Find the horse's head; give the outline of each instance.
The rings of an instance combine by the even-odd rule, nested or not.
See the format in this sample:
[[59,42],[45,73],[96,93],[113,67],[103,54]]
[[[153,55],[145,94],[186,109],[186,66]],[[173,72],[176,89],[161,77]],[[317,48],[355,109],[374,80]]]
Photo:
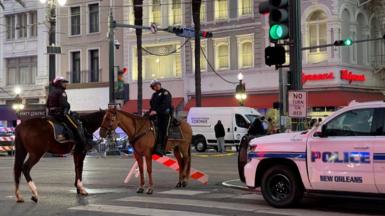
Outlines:
[[108,135],[118,127],[117,112],[116,108],[109,108],[106,112],[104,116],[103,120],[101,124],[99,133],[102,138],[104,138]]

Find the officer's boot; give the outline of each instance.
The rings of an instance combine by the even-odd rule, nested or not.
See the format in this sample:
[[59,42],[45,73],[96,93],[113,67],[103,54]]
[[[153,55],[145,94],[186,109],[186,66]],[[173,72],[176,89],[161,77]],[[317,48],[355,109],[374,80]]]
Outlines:
[[87,132],[88,131],[85,131],[85,135],[87,140],[86,150],[88,151],[90,150],[97,145],[97,141],[96,143],[93,139],[93,135],[92,134]]
[[156,154],[162,157],[164,154],[164,135],[160,134],[159,130],[158,132],[157,141],[155,147],[154,154]]

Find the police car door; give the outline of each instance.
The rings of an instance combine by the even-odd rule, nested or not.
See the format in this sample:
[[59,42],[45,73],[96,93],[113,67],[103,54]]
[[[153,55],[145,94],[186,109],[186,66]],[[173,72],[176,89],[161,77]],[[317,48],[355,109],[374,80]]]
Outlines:
[[376,118],[374,118],[378,120],[375,127],[376,135],[377,135],[375,141],[373,149],[374,149],[374,156],[373,160],[374,170],[375,180],[378,191],[385,194],[385,108],[381,108],[381,110]]
[[372,137],[373,139],[372,129],[374,113],[374,108],[351,110],[339,115],[322,125],[321,126],[323,134],[315,132],[308,140],[308,163],[310,179],[313,189],[318,190],[341,191],[364,192],[377,192],[374,182],[373,165],[373,149]]
[[249,124],[245,118],[240,114],[235,114],[235,119],[233,127],[234,131],[234,141],[236,145],[239,145],[240,141],[242,137],[243,136],[247,133],[249,126]]

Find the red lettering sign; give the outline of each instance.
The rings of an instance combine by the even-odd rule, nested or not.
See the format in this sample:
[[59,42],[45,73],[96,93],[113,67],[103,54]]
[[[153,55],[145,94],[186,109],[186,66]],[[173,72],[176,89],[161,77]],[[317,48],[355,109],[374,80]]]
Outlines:
[[302,82],[303,84],[307,82],[307,81],[311,81],[328,80],[333,80],[335,77],[333,72],[329,72],[327,73],[311,74],[306,74],[302,73]]
[[351,82],[354,81],[365,81],[366,79],[365,75],[363,74],[354,74],[353,72],[346,69],[342,69],[341,71],[340,69],[341,80],[345,80],[349,81],[349,84],[353,83]]

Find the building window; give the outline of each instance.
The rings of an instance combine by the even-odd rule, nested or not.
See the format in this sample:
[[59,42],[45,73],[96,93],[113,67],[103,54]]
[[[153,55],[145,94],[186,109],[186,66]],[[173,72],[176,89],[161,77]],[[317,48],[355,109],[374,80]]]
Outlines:
[[160,0],[152,0],[151,22],[155,23],[159,25],[161,24],[161,7]]
[[[204,56],[204,54],[207,58],[207,45],[206,41],[201,41],[200,59],[200,66],[201,72],[203,72],[207,71],[207,61]],[[192,58],[193,72],[195,72],[195,45],[196,44],[192,43]]]
[[89,31],[90,33],[99,32],[99,4],[90,4],[89,7]]
[[[146,46],[145,49],[152,53],[165,56],[159,56],[151,55],[144,51],[143,52],[143,79],[147,80],[158,79],[176,78],[180,78],[182,74],[181,63],[181,56],[179,51],[169,55],[165,55],[164,54],[170,53],[176,50],[179,44],[169,44],[171,45],[153,46]],[[133,80],[137,80],[137,54],[136,49],[133,60],[132,58],[133,64],[133,74],[132,76]]]
[[89,60],[90,64],[89,69],[90,67],[89,81],[92,82],[99,82],[99,51],[97,50],[90,50],[89,53]]
[[80,13],[80,7],[72,7],[70,8],[71,18],[71,35],[80,35],[80,20],[81,22]]
[[80,61],[80,52],[78,51],[76,52],[72,52],[71,55],[71,82],[74,83],[80,83],[81,72]]
[[253,67],[254,52],[253,51],[253,39],[250,35],[250,37],[239,38],[238,41],[238,48],[239,52],[238,56],[239,68],[249,68]]
[[181,0],[172,0],[171,11],[172,9],[172,20],[169,22],[174,25],[183,23],[182,22],[182,13],[181,4]]
[[6,17],[5,15],[6,23],[6,36],[7,40],[11,40],[15,39],[15,15],[7,15]]
[[216,45],[216,50],[215,55],[216,61],[215,59],[216,65],[216,69],[219,70],[224,70],[229,69],[229,44],[227,40],[222,40],[224,41],[219,41]]
[[38,57],[35,56],[31,57],[11,58],[6,60],[7,68],[7,85],[22,85],[35,84],[35,80],[37,69],[37,58]]
[[206,22],[206,2],[204,1],[201,2],[200,15],[200,22]]
[[[314,12],[307,19],[309,31],[309,35],[308,35],[310,46],[314,46],[323,45],[327,43],[327,16],[324,11],[319,10]],[[309,51],[313,53],[316,52],[324,52],[326,51],[326,47],[322,48],[318,48],[312,49]]]
[[252,0],[239,0],[238,3],[238,12],[239,16],[247,16],[252,14],[253,7],[252,6]]
[[17,26],[18,34],[18,38],[26,38],[27,36],[27,14],[25,13],[19,13],[21,14],[17,14],[17,22],[18,22]]
[[30,31],[29,29],[30,33],[30,37],[36,37],[37,35],[37,12],[35,11],[29,13],[30,19]]
[[216,20],[220,20],[227,19],[228,17],[228,1],[226,0],[215,0],[215,18]]

